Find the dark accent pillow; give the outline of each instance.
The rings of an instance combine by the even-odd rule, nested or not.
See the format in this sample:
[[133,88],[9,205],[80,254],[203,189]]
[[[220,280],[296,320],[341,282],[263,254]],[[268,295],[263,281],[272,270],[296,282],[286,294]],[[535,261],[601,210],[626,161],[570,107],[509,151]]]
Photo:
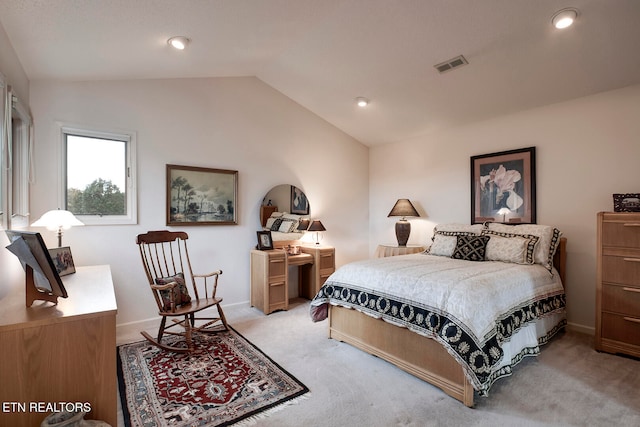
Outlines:
[[273,231],[279,231],[279,229],[282,223],[283,219],[281,218],[276,218],[272,225],[270,230]]
[[160,294],[163,304],[163,309],[167,311],[171,310],[171,294],[173,291],[176,307],[189,303],[191,299],[185,282],[183,273],[178,273],[173,276],[155,279],[156,285],[165,285],[174,281],[178,283],[178,285],[172,289],[165,290],[161,290]]
[[456,247],[452,255],[452,258],[470,261],[484,261],[485,259],[486,246],[490,236],[472,236],[458,235]]

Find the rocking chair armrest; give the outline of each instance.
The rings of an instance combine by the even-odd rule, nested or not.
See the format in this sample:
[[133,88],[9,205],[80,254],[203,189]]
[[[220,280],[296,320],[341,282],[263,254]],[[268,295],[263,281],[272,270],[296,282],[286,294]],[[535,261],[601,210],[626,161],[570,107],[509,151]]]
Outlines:
[[161,285],[152,284],[150,285],[153,290],[159,290],[157,291],[163,290],[172,289],[178,286],[178,282],[174,281],[168,283],[167,284]]
[[193,274],[193,277],[196,278],[205,278],[214,276],[218,276],[222,274],[223,273],[222,270],[218,270],[211,272],[211,273],[199,275],[200,274]]

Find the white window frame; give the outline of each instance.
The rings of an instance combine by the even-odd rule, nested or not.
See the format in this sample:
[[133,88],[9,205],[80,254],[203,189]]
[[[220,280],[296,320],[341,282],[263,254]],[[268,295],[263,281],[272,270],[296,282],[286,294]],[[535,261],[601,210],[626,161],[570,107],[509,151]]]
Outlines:
[[30,214],[29,191],[32,180],[32,122],[30,114],[27,108],[14,94],[10,87],[7,95],[11,97],[12,112],[11,117],[19,121],[15,126],[12,120],[10,135],[9,165],[8,180],[8,209],[10,213],[8,220],[10,229],[28,227]]
[[8,100],[8,92],[5,80],[4,75],[0,73],[0,229],[7,229],[9,225],[8,220],[8,199],[9,195],[8,182],[8,173],[9,169],[8,158],[8,141],[7,122],[10,122],[10,116],[7,116],[6,111]]
[[116,225],[137,224],[137,192],[136,169],[136,132],[119,130],[100,130],[86,126],[63,123],[58,123],[60,139],[60,171],[59,178],[59,204],[62,209],[66,206],[67,190],[66,186],[67,167],[66,134],[95,138],[115,140],[125,142],[126,146],[126,199],[127,213],[123,215],[75,215],[78,219],[87,225]]

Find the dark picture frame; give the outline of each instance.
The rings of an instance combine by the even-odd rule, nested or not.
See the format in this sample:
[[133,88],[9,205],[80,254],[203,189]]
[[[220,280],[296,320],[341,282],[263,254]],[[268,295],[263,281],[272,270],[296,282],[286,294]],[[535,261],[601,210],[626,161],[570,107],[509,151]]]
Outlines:
[[640,212],[640,193],[617,193],[613,195],[613,202],[614,212]]
[[257,248],[260,250],[272,250],[273,248],[273,243],[271,231],[266,230],[268,231],[257,231],[257,242],[258,240]]
[[291,194],[290,211],[292,214],[309,215],[309,203],[305,193],[302,190],[295,186],[291,186]]
[[70,247],[61,247],[50,249],[48,251],[51,257],[53,264],[57,271],[60,276],[64,276],[70,274],[75,273],[76,271],[73,259],[71,252]]
[[4,230],[11,243],[6,248],[16,256],[20,261],[26,273],[25,289],[26,293],[26,306],[29,307],[37,300],[47,301],[57,303],[58,297],[67,298],[68,295],[63,283],[55,267],[48,250],[40,233],[36,232],[12,230]]
[[238,171],[230,170],[166,164],[166,225],[170,226],[201,225],[237,225],[237,203]]
[[[473,156],[471,158],[471,224],[487,222],[527,223],[536,224],[536,186],[535,147],[526,148]],[[505,214],[498,214],[499,210],[505,207],[510,210]]]

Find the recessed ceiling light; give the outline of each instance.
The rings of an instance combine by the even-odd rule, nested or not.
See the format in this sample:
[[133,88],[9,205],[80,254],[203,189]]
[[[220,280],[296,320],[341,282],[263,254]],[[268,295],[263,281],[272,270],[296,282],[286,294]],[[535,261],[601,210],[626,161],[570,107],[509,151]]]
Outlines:
[[568,27],[572,25],[576,19],[578,15],[578,10],[574,8],[565,8],[555,13],[552,19],[552,23],[556,29],[563,29]]
[[368,106],[369,102],[370,102],[369,99],[368,99],[364,97],[359,97],[355,98],[356,103],[359,107],[363,108],[367,106]]
[[190,39],[184,36],[175,36],[168,39],[168,44],[176,49],[180,50],[184,50],[189,43]]

